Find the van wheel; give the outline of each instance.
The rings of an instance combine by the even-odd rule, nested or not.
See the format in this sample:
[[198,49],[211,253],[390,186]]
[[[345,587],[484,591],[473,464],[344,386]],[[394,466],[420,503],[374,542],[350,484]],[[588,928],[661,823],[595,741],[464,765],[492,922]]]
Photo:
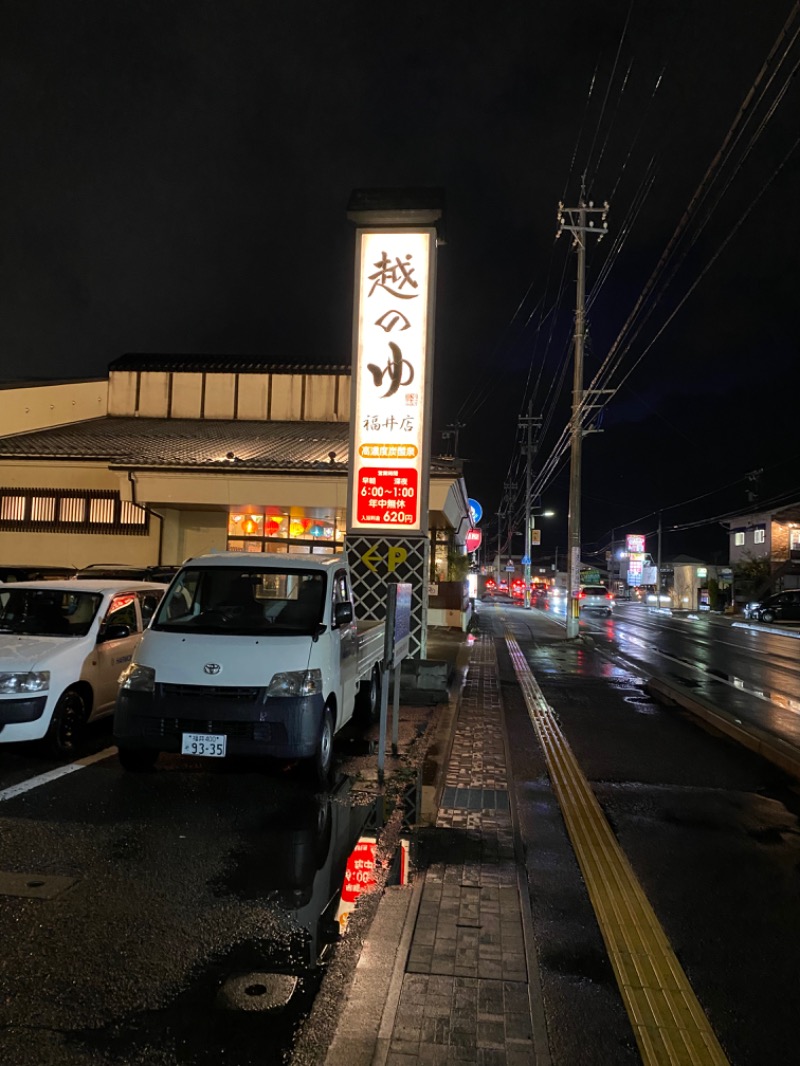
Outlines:
[[118,751],[118,757],[121,765],[126,771],[137,773],[152,770],[157,760],[159,753],[156,749],[146,748],[133,748],[119,746]]
[[368,680],[361,682],[355,698],[354,714],[357,724],[363,727],[376,723],[380,717],[380,674],[377,667],[374,667]]
[[323,713],[320,734],[316,753],[310,760],[312,773],[315,784],[323,788],[327,788],[331,778],[333,763],[333,717],[329,706],[325,706]]
[[44,745],[49,754],[56,758],[63,758],[74,754],[76,737],[85,723],[88,711],[84,699],[76,689],[68,689],[60,697],[54,710],[51,721],[44,739]]
[[761,613],[760,620],[767,623],[770,623],[774,621],[774,613],[770,610],[766,610]]

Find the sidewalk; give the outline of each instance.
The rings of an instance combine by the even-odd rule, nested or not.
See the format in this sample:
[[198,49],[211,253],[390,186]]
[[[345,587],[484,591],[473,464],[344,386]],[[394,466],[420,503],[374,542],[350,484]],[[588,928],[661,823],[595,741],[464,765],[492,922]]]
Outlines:
[[[439,763],[439,783],[428,826],[418,830],[415,839],[418,850],[413,888],[387,888],[377,906],[325,1061],[328,1066],[397,1066],[415,1063],[527,1064],[548,1062],[541,1012],[528,896],[520,882],[519,845],[514,828],[506,770],[507,761],[501,721],[502,712],[493,641],[489,635],[475,639],[463,692],[454,701],[455,726],[449,751],[440,737],[431,744],[431,758]],[[435,642],[428,653],[436,655]]]
[[[354,942],[344,938],[339,949],[351,953],[352,967],[334,995],[312,1059],[295,1059],[295,1066],[410,1066],[415,1063],[530,1064],[549,1066],[550,1061],[533,939],[528,887],[507,769],[503,717],[492,627],[478,639],[451,633],[429,647],[430,658],[446,657],[455,664],[459,652],[471,651],[466,679],[448,703],[437,707],[423,785],[423,812],[413,836],[417,864],[410,887],[386,887],[366,904]],[[788,759],[784,747],[794,752],[796,774],[800,776],[797,735],[793,734],[783,744],[743,717],[740,707],[720,708],[720,694],[706,707],[703,683],[681,693],[675,669],[670,684],[651,676],[648,686],[778,763]],[[672,1030],[655,1016],[652,1024],[659,1032]],[[595,643],[590,633],[582,635],[587,652]],[[737,699],[743,693],[725,688],[726,698]],[[597,853],[605,860],[614,858],[610,847]],[[569,814],[583,811],[572,798]]]

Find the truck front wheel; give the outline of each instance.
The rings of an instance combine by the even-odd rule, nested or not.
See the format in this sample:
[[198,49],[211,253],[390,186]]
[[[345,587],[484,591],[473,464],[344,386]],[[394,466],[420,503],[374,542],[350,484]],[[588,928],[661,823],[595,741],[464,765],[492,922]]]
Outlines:
[[316,752],[311,760],[313,776],[316,784],[324,788],[329,784],[333,763],[333,718],[330,708],[326,705],[323,712],[321,730]]

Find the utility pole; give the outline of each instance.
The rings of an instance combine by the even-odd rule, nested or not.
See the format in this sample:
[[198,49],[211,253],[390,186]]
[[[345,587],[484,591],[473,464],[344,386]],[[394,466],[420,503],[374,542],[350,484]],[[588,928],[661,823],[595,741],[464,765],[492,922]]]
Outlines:
[[658,511],[658,518],[657,547],[657,581],[656,586],[657,600],[656,604],[657,608],[661,606],[661,573],[662,551],[662,512]]
[[[578,635],[579,623],[580,546],[581,542],[580,514],[581,494],[581,450],[583,431],[582,421],[583,389],[583,358],[585,335],[585,289],[586,241],[588,234],[602,238],[608,227],[607,221],[608,203],[596,208],[592,201],[584,202],[582,195],[577,208],[568,208],[559,203],[558,221],[560,225],[559,234],[565,230],[573,234],[573,246],[577,251],[577,291],[574,338],[574,363],[571,432],[571,454],[570,467],[567,564],[568,584],[568,597],[566,621],[566,636],[571,639]],[[599,228],[594,225],[596,215],[601,215]]]
[[541,420],[532,418],[532,401],[529,400],[527,417],[519,419],[519,425],[526,430],[526,440],[523,447],[526,458],[525,526],[525,541],[523,561],[525,590],[524,595],[524,607],[530,610],[531,602],[530,592],[531,574],[531,535],[532,515],[531,511],[532,503],[531,499],[532,477],[532,460],[534,452],[532,433],[534,425],[538,428]]
[[441,435],[443,440],[453,440],[452,454],[454,459],[458,457],[458,443],[459,431],[465,424],[459,422],[449,423],[446,429]]
[[500,578],[500,564],[501,542],[501,526],[503,514],[502,510],[497,512],[498,526],[497,538],[496,575],[496,585],[499,590]]

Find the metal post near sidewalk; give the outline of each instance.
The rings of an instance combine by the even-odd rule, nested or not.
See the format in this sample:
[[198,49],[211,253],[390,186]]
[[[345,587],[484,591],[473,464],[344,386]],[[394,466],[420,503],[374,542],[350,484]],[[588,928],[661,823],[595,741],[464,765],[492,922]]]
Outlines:
[[384,780],[384,774],[386,743],[388,708],[388,682],[391,671],[385,659],[381,668],[380,701],[380,719],[378,749],[378,781],[382,784]]
[[387,604],[383,661],[381,665],[381,682],[378,763],[378,780],[382,784],[384,780],[389,690],[389,679],[393,684],[393,707],[392,754],[396,756],[398,752],[400,664],[408,654],[410,643],[411,583],[395,583],[387,585]]
[[393,711],[392,734],[392,754],[397,757],[399,750],[399,715],[400,693],[400,670],[399,666],[395,666],[392,671],[393,691]]

